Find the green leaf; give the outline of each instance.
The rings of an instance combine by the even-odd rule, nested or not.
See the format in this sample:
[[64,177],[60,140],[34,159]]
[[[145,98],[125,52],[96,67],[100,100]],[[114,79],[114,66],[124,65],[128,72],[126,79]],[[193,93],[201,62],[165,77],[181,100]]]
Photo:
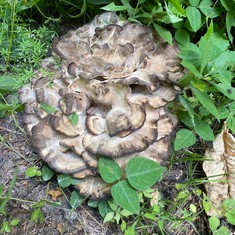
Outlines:
[[172,12],[168,7],[165,1],[165,6],[167,14],[169,18],[171,24],[172,23],[173,24],[179,22],[183,20],[184,19],[180,18],[174,14]]
[[194,32],[196,32],[201,26],[201,14],[199,10],[195,7],[193,7],[189,6],[188,8],[187,6],[186,12],[189,22]]
[[185,46],[186,44],[190,43],[190,38],[189,34],[186,30],[182,29],[178,29],[175,34],[175,38],[177,41],[178,42],[183,45]]
[[72,125],[76,126],[78,124],[79,118],[78,114],[74,113],[69,116],[68,117],[72,124]]
[[59,176],[58,174],[57,181],[58,179],[58,184],[62,187],[64,188],[69,186],[71,183],[71,177],[68,175],[60,174]]
[[9,92],[16,91],[19,87],[19,85],[17,79],[11,75],[4,75],[0,76],[0,91],[5,91]]
[[4,186],[1,182],[0,184],[0,196],[1,196],[3,192]]
[[159,180],[162,175],[164,171],[164,168],[154,161],[146,158],[140,157],[135,157],[130,160],[127,165],[126,170],[127,179],[131,186],[138,190],[145,190],[152,186],[158,180]]
[[213,141],[215,138],[213,131],[210,126],[210,125],[204,122],[201,122],[195,126],[195,130],[198,135],[203,139],[209,141]]
[[108,212],[104,218],[104,223],[107,222],[111,221],[114,217],[114,212]]
[[204,92],[202,92],[192,86],[189,87],[192,89],[192,90],[195,96],[202,105],[212,114],[219,120],[219,114],[217,109],[214,103],[208,94]]
[[139,214],[140,206],[138,198],[138,194],[136,190],[132,188],[126,180],[123,180],[112,186],[111,190],[111,194],[115,201],[123,208],[133,213],[138,214]]
[[99,171],[101,176],[104,181],[108,183],[112,183],[120,179],[122,173],[121,170],[120,166],[112,159],[110,158],[101,156],[99,159]]
[[41,103],[40,106],[43,110],[49,114],[51,114],[55,113],[57,109],[56,108],[45,103]]
[[192,120],[187,111],[183,111],[179,110],[177,113],[177,115],[180,121],[183,122],[186,126],[190,127],[194,127],[196,125],[194,125]]
[[133,226],[129,227],[125,230],[125,231],[124,235],[135,235],[135,227],[131,227]]
[[171,33],[159,25],[154,23],[153,25],[155,30],[156,30],[159,35],[171,45],[173,45],[172,41],[172,37]]
[[235,101],[234,101],[229,104],[229,108],[230,112],[234,113],[235,115]]
[[225,199],[223,202],[224,209],[228,212],[232,214],[235,214],[235,199]]
[[74,190],[71,194],[70,200],[69,202],[71,207],[74,209],[78,208],[82,203],[84,200],[84,196],[83,196],[76,191]]
[[10,223],[11,226],[17,226],[19,224],[20,220],[18,219],[13,219]]
[[188,111],[190,118],[194,127],[195,124],[194,121],[194,116],[195,114],[193,109],[188,99],[182,95],[181,95],[179,96],[178,97],[178,98],[183,107]]
[[200,1],[201,0],[189,0],[190,5],[193,6],[198,6],[198,5]]
[[152,213],[146,213],[145,212],[144,217],[153,221],[157,220],[156,219],[156,214]]
[[44,165],[42,168],[42,177],[44,181],[46,181],[50,180],[53,176],[55,174],[53,170],[52,170],[46,166]]
[[107,213],[112,211],[107,201],[100,201],[98,207],[100,215],[104,218],[105,217]]
[[196,138],[194,133],[191,131],[186,129],[182,129],[180,130],[176,133],[176,137],[174,143],[174,149],[177,150],[181,149],[186,148],[192,145],[196,142]]
[[194,74],[194,76],[198,78],[202,78],[203,76],[192,63],[189,63],[183,60],[181,63],[183,66],[184,67],[188,69],[188,70]]
[[214,231],[213,235],[231,235],[231,233],[229,229],[227,227],[221,226],[218,230]]
[[227,220],[230,224],[235,225],[235,214],[232,214],[227,212],[225,215],[225,216]]
[[235,10],[235,1],[233,0],[220,0],[220,1],[224,8],[228,11]]
[[38,208],[34,210],[33,211],[31,215],[31,219],[30,219],[31,221],[43,223],[44,221],[44,216],[42,210],[41,212],[41,208]]
[[120,228],[123,233],[126,229],[126,223],[123,219],[120,227]]
[[35,166],[31,166],[33,167],[29,167],[25,172],[25,175],[29,177],[41,176],[40,175],[39,171],[40,173],[39,168],[40,167]]
[[130,8],[126,6],[124,6],[114,5],[116,4],[112,2],[112,3],[109,4],[104,7],[99,8],[106,11],[115,11],[113,12],[118,11],[124,11]]
[[11,233],[11,227],[8,221],[7,220],[3,220],[2,229],[0,230],[8,233]]
[[217,217],[213,216],[209,218],[209,224],[210,228],[213,232],[218,229],[218,228],[220,225],[220,221]]
[[[235,27],[235,10],[227,12],[226,17],[226,27],[228,35],[229,40],[232,42],[233,40],[233,36],[231,32],[232,27]],[[234,4],[235,6],[235,1]]]
[[89,199],[87,203],[88,206],[93,208],[97,208],[99,203],[99,201],[95,200]]
[[214,18],[220,15],[222,11],[222,9],[215,7],[213,2],[210,0],[202,0],[199,6],[199,8],[205,16],[206,16],[210,18]]
[[183,9],[179,1],[180,0],[169,0],[169,1],[176,9],[178,11],[185,16],[186,16],[186,11],[185,13],[184,7]]
[[230,85],[224,83],[220,83],[216,84],[217,83],[211,83],[216,89],[232,100],[235,100],[235,88],[234,88]]

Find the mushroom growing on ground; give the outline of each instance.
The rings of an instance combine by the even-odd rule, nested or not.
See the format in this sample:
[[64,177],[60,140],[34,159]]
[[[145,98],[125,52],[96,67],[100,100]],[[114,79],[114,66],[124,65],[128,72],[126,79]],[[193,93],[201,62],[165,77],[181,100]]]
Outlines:
[[51,168],[60,173],[69,174],[81,179],[76,188],[83,194],[98,198],[104,197],[110,190],[99,176],[98,167],[98,156],[105,156],[113,158],[123,167],[131,157],[143,156],[160,163],[167,158],[170,142],[170,136],[177,121],[176,117],[167,110],[167,104],[174,100],[179,91],[176,83],[183,73],[177,56],[178,50],[176,46],[171,46],[153,32],[149,27],[120,20],[115,13],[106,13],[95,18],[91,23],[72,31],[54,40],[52,56],[43,60],[42,69],[49,71],[53,75],[44,76],[40,71],[32,82],[21,89],[19,95],[21,101],[25,106],[25,124],[35,149],[39,155]]

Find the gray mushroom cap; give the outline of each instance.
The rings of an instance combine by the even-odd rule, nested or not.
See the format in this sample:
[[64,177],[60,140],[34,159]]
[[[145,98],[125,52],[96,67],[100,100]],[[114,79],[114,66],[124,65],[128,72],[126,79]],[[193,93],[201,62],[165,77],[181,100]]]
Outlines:
[[[45,76],[39,71],[31,83],[22,88],[18,96],[25,107],[25,116],[24,121],[35,149],[40,157],[56,171],[82,179],[76,187],[83,195],[90,195],[94,198],[106,197],[111,188],[99,177],[98,166],[98,157],[102,155],[115,159],[121,167],[125,167],[128,160],[136,156],[143,156],[158,162],[162,162],[167,158],[170,145],[170,136],[177,122],[176,117],[167,110],[167,104],[174,100],[179,91],[176,83],[183,73],[177,56],[178,50],[176,46],[171,46],[153,32],[149,27],[138,24],[121,21],[115,13],[107,13],[96,17],[93,21],[54,40],[52,56],[43,60],[42,67],[50,72],[51,76]],[[53,107],[55,111],[48,113],[41,107],[45,104]],[[58,56],[61,60],[61,66],[56,63]]]

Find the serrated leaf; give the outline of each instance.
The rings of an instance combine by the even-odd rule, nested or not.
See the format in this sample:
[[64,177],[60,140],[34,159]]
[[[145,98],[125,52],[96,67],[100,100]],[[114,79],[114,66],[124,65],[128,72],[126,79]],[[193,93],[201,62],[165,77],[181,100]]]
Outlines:
[[44,165],[42,168],[42,177],[44,181],[47,181],[51,179],[55,173],[54,171]]
[[212,114],[218,119],[219,119],[219,114],[217,109],[213,101],[207,93],[203,92],[200,91],[192,86],[189,87],[192,89],[192,90],[195,96],[202,105]]
[[159,180],[162,175],[164,171],[164,168],[154,161],[146,158],[140,157],[135,157],[130,160],[127,165],[126,170],[127,179],[131,186],[138,190],[145,190],[152,186],[158,180]]
[[57,109],[56,108],[45,103],[41,103],[40,106],[43,110],[49,114],[55,113]]
[[106,215],[108,213],[112,211],[107,201],[100,201],[98,207],[100,215],[104,218]]
[[179,1],[180,0],[169,0],[169,1],[177,10],[178,11],[185,16],[186,16],[186,13],[184,9],[181,5]]
[[183,129],[179,130],[176,134],[175,140],[174,143],[174,149],[177,150],[181,149],[186,148],[192,145],[196,142],[196,138],[194,133],[191,131],[186,129]]
[[153,23],[155,29],[160,36],[164,39],[171,45],[173,45],[172,42],[172,37],[171,33],[159,25],[158,25],[154,23],[154,25]]
[[188,8],[187,6],[186,12],[189,22],[194,32],[196,32],[201,26],[201,14],[199,10],[195,7],[193,7],[189,6]]
[[82,203],[84,200],[84,196],[83,196],[76,191],[73,191],[71,194],[70,200],[69,202],[71,207],[74,209],[78,208]]
[[99,159],[99,172],[103,180],[108,183],[112,183],[120,179],[121,175],[121,169],[120,167],[113,159],[106,157],[101,156]]
[[198,135],[203,139],[209,141],[213,141],[215,138],[213,131],[210,126],[210,125],[204,122],[202,122],[200,123],[195,126],[195,130]]
[[138,198],[138,194],[136,190],[131,187],[129,183],[125,180],[123,180],[112,186],[111,191],[112,196],[117,203],[123,208],[133,213],[138,214],[139,214],[140,206]]

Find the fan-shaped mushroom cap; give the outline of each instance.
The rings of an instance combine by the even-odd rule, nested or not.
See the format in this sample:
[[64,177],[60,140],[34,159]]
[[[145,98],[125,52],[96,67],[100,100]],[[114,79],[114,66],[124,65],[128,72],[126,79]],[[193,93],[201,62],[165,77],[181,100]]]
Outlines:
[[[107,195],[110,189],[99,177],[98,170],[98,157],[102,155],[110,157],[116,160],[123,168],[128,160],[136,156],[143,156],[161,162],[167,157],[170,141],[170,136],[177,121],[173,114],[170,114],[166,106],[169,102],[174,100],[179,91],[177,84],[178,79],[183,75],[177,56],[178,50],[176,46],[170,46],[159,37],[148,27],[138,24],[122,21],[113,13],[106,13],[97,17],[89,24],[68,33],[53,41],[53,56],[45,59],[42,63],[42,67],[52,72],[52,76],[46,77],[38,72],[38,79],[34,79],[32,83],[22,88],[19,95],[21,102],[25,104],[25,123],[32,138],[33,144],[39,155],[52,168],[59,172],[72,175],[77,178],[82,178],[81,182],[76,186],[82,194],[98,198]],[[41,108],[43,103],[54,107],[56,111],[49,114]],[[58,55],[61,59],[61,67],[57,66],[55,61]]]

